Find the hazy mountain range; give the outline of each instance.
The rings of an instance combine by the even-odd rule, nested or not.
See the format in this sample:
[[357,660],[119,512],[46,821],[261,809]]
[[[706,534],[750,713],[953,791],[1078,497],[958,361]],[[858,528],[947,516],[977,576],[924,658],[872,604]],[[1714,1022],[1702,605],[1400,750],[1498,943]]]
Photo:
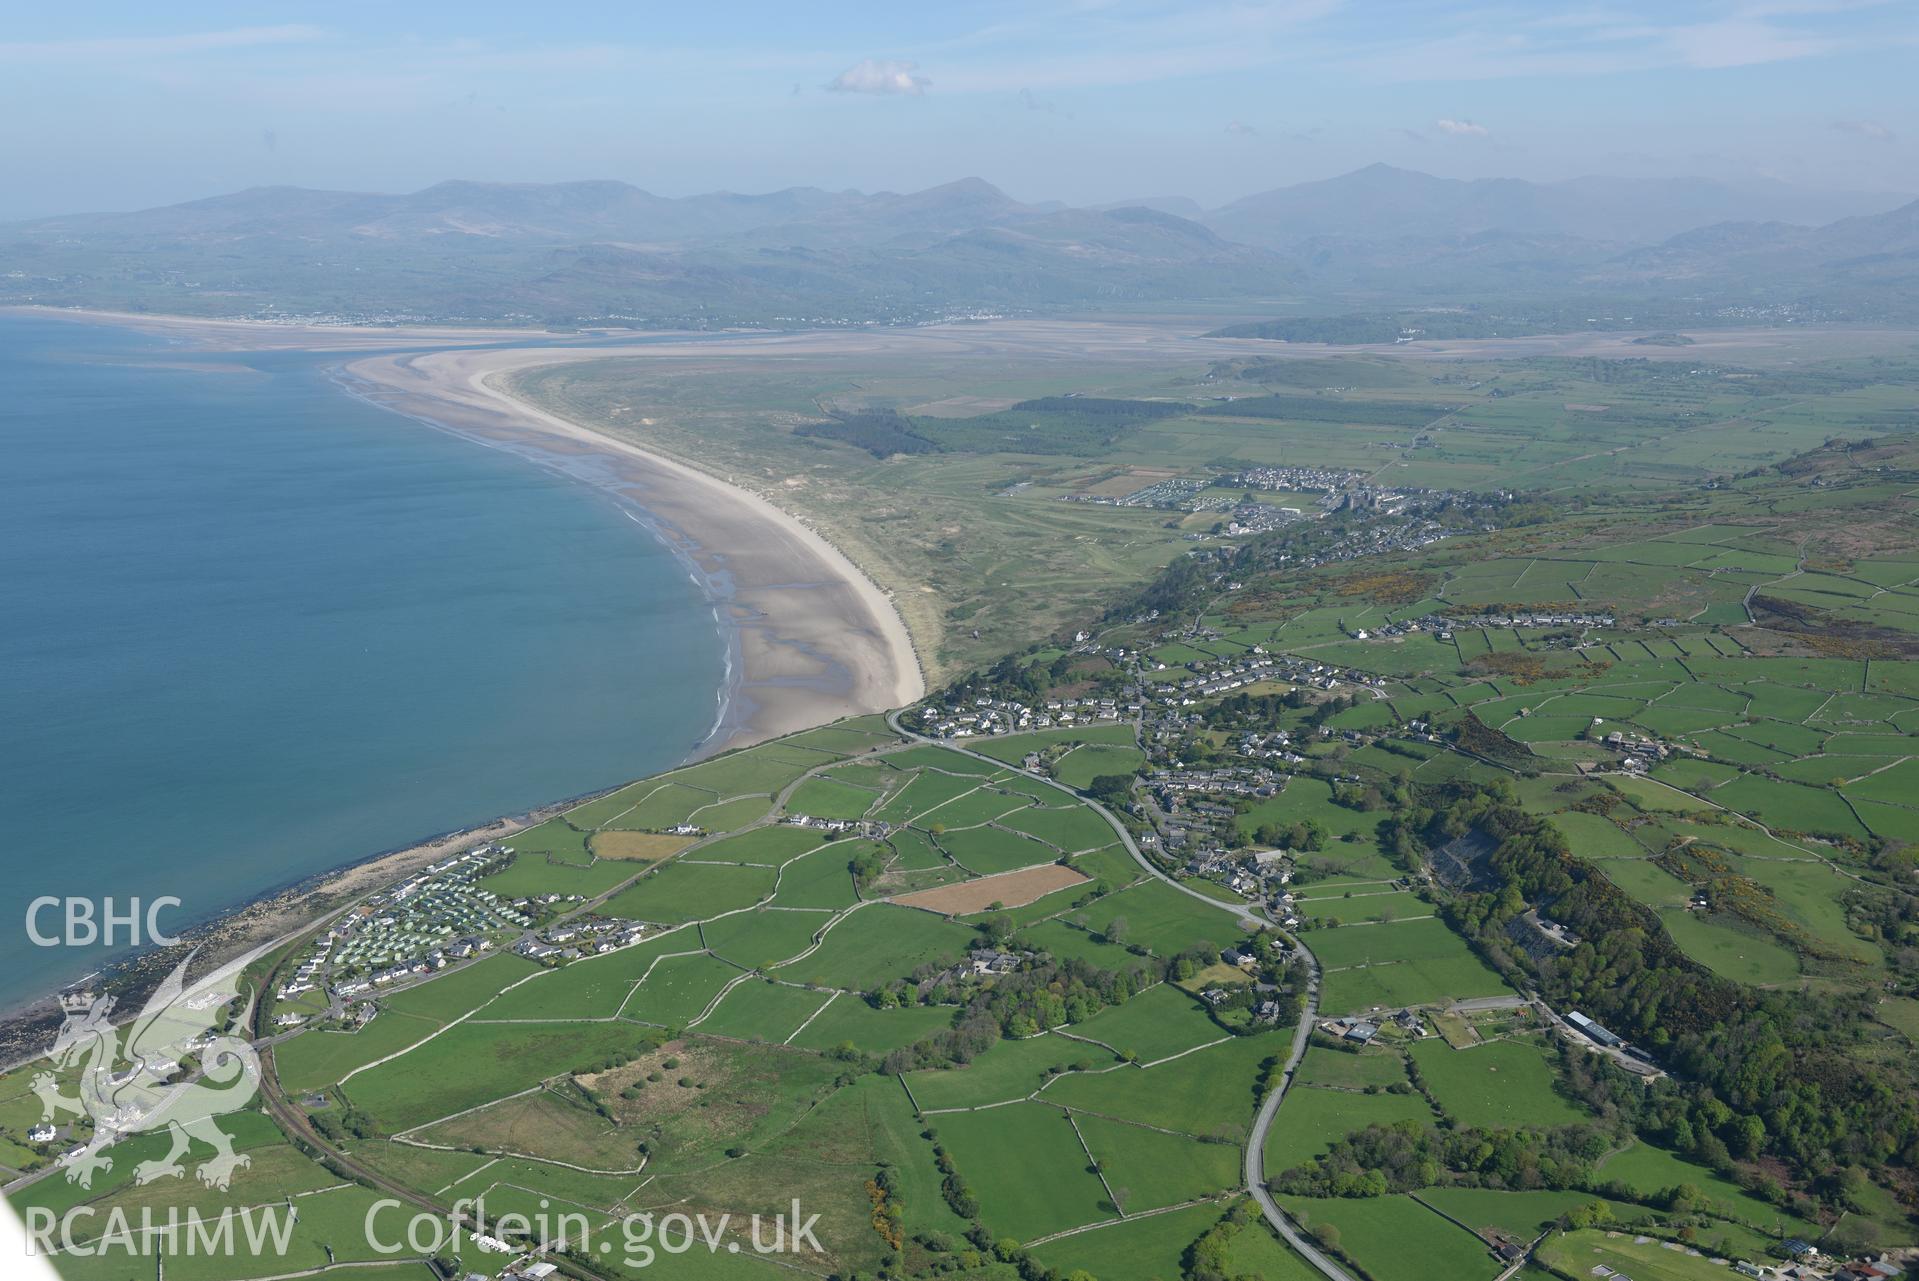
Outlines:
[[1735,186],[1700,180],[1457,181],[1376,165],[1334,179],[1281,187],[1209,211],[1184,198],[1149,199],[1092,209],[1020,202],[976,178],[905,195],[797,188],[761,195],[720,193],[669,199],[614,180],[543,185],[448,182],[402,196],[270,187],[134,213],[72,215],[0,226],[0,299],[226,314],[317,313],[564,322],[616,319],[662,324],[914,320],[953,312],[1216,300],[1313,308],[1604,299],[1689,300],[1693,306],[1808,306],[1834,318],[1888,318],[1919,310],[1910,287],[1919,268],[1919,201],[1889,193],[1812,192],[1775,183]]

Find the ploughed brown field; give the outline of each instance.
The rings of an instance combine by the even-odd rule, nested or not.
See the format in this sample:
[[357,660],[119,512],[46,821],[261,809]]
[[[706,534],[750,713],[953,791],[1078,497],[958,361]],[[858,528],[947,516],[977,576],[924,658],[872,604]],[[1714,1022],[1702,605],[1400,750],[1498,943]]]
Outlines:
[[962,883],[897,896],[892,902],[949,916],[964,915],[982,911],[996,904],[1009,908],[1024,906],[1056,891],[1080,884],[1091,879],[1070,868],[1057,864],[1047,864],[993,875]]

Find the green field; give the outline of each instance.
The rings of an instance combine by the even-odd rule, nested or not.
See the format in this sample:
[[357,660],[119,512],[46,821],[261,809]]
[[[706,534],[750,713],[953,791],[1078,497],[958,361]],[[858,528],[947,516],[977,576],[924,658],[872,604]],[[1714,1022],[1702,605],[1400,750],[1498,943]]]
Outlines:
[[1128,1214],[1180,1204],[1231,1190],[1241,1186],[1240,1148],[1235,1143],[1205,1141],[1162,1133],[1158,1130],[1087,1115],[1074,1118],[1087,1148],[1091,1151],[1113,1193]]
[[906,1077],[906,1085],[923,1111],[977,1107],[1026,1097],[1039,1089],[1051,1075],[1068,1070],[1102,1070],[1114,1067],[1117,1060],[1101,1048],[1049,1034],[1016,1041],[1003,1040],[962,1067],[913,1072]]
[[648,875],[605,903],[606,914],[637,920],[676,924],[754,905],[771,896],[776,880],[775,869],[757,865],[744,865],[703,861],[714,856],[712,849],[701,850],[699,862],[688,861],[685,856]]
[[707,1010],[729,983],[742,977],[744,971],[711,955],[696,954],[685,956],[664,956],[652,966],[644,979],[632,992],[620,1012],[623,1018],[669,1027],[684,1026]]
[[1120,1053],[1148,1063],[1221,1039],[1227,1034],[1206,1014],[1204,1006],[1184,990],[1163,983],[1122,1004],[1108,1008],[1072,1028],[1073,1034],[1111,1047]]
[[1115,919],[1125,920],[1125,942],[1144,946],[1158,956],[1169,957],[1194,948],[1217,952],[1245,936],[1234,913],[1208,907],[1162,883],[1148,882],[1106,897],[1085,910],[1093,928],[1105,934]]
[[1405,1195],[1353,1200],[1311,1200],[1284,1197],[1281,1204],[1312,1233],[1329,1224],[1337,1231],[1341,1248],[1351,1254],[1378,1281],[1419,1281],[1438,1276],[1461,1281],[1495,1277],[1502,1269],[1483,1242]]
[[1619,1182],[1648,1197],[1682,1183],[1690,1183],[1702,1190],[1713,1212],[1768,1232],[1799,1233],[1813,1230],[1708,1169],[1685,1160],[1642,1140],[1606,1159],[1597,1169],[1600,1179]]
[[828,995],[780,984],[756,980],[735,986],[698,1028],[702,1034],[783,1043],[826,1004]]
[[1425,1085],[1448,1115],[1462,1125],[1495,1128],[1522,1125],[1553,1126],[1591,1120],[1587,1113],[1553,1090],[1556,1070],[1538,1044],[1524,1040],[1493,1041],[1461,1050],[1452,1049],[1444,1041],[1432,1037],[1410,1047]]
[[777,976],[791,981],[849,989],[877,987],[887,979],[905,975],[921,964],[956,961],[976,935],[972,930],[908,908],[881,903],[853,911],[829,931],[819,949],[803,959],[777,969]]
[[631,1051],[642,1042],[642,1029],[617,1024],[525,1025],[468,1023],[454,1027],[392,1060],[356,1074],[343,1087],[353,1101],[394,1131],[418,1125],[534,1086],[546,1079],[592,1065],[610,1055]]
[[1049,1103],[1126,1121],[1158,1126],[1197,1137],[1217,1138],[1242,1136],[1250,1126],[1256,1102],[1253,1092],[1263,1060],[1283,1052],[1282,1038],[1274,1033],[1237,1038],[1152,1068],[1125,1068],[1098,1075],[1074,1075],[1058,1078],[1040,1096]]
[[1421,1004],[1444,1003],[1467,998],[1502,995],[1511,991],[1501,978],[1470,952],[1465,942],[1439,919],[1421,919],[1311,931],[1306,938],[1326,970],[1322,995],[1322,1011],[1329,1014]]
[[1275,1177],[1324,1153],[1331,1145],[1348,1134],[1372,1125],[1388,1125],[1407,1120],[1426,1122],[1435,1120],[1428,1104],[1416,1094],[1359,1093],[1348,1090],[1299,1086],[1289,1092],[1269,1133],[1264,1155],[1268,1177]]
[[1610,1268],[1616,1274],[1634,1277],[1647,1281],[1707,1281],[1729,1275],[1723,1260],[1716,1264],[1700,1253],[1674,1248],[1659,1240],[1638,1238],[1628,1233],[1590,1229],[1555,1235],[1542,1244],[1539,1253],[1540,1260],[1569,1272],[1586,1274],[1601,1266]]
[[[1220,1207],[1208,1204],[1159,1215],[1131,1218],[1035,1248],[1031,1253],[1044,1264],[1068,1272],[1079,1267],[1099,1278],[1127,1278],[1139,1281],[1181,1281],[1183,1257],[1188,1246],[1220,1218]],[[1293,1281],[1289,1275],[1266,1271],[1255,1273],[1269,1281]]]
[[1090,1172],[1086,1154],[1066,1114],[1039,1103],[1018,1103],[1009,1106],[937,1117],[933,1128],[979,1200],[985,1218],[1016,1239],[1023,1240],[1117,1216],[1098,1177]]

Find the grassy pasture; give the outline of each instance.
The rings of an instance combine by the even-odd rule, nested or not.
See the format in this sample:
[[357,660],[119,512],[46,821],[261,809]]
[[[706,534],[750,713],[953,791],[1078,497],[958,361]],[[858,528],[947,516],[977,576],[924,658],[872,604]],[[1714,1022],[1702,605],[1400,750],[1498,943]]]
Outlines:
[[1041,1094],[1050,1103],[1114,1118],[1175,1130],[1198,1137],[1242,1137],[1249,1127],[1256,1104],[1253,1092],[1262,1061],[1285,1050],[1281,1036],[1269,1033],[1235,1038],[1154,1068],[1127,1068],[1099,1075],[1077,1075],[1056,1079]]
[[1815,1231],[1750,1194],[1708,1168],[1694,1164],[1641,1140],[1603,1160],[1596,1171],[1600,1179],[1620,1182],[1646,1198],[1682,1183],[1689,1183],[1700,1189],[1715,1213],[1744,1222],[1766,1231],[1781,1230],[1787,1234]]
[[1227,1035],[1206,1013],[1202,1005],[1188,993],[1170,984],[1160,984],[1117,1006],[1108,1007],[1072,1028],[1073,1034],[1106,1044],[1143,1062],[1151,1062],[1217,1040]]
[[1355,1054],[1316,1046],[1309,1047],[1295,1078],[1297,1084],[1330,1086],[1359,1090],[1372,1086],[1384,1087],[1408,1081],[1404,1060],[1397,1051],[1382,1047],[1365,1049]]
[[611,953],[585,957],[514,988],[487,1005],[480,1017],[488,1021],[574,1019],[609,1019],[616,1016],[631,990],[657,957],[668,953],[697,950],[699,944],[696,932],[688,927],[664,932],[631,947]]
[[794,911],[762,909],[723,917],[699,928],[707,946],[718,956],[739,966],[750,968],[769,966],[793,957],[810,946],[814,935],[832,920],[832,914],[824,911]]
[[1138,749],[1125,746],[1098,744],[1088,744],[1073,749],[1055,764],[1054,773],[1059,780],[1077,788],[1084,789],[1098,776],[1115,774],[1132,775],[1144,764],[1144,756]]
[[914,1114],[908,1098],[895,1080],[877,1075],[861,1076],[822,1100],[790,1128],[762,1145],[765,1153],[809,1161],[828,1169],[853,1169],[870,1162],[891,1161],[899,1178],[908,1231],[961,1232],[966,1225],[946,1204],[940,1192],[941,1177],[935,1165],[931,1143],[922,1136],[925,1125]]
[[1725,978],[1747,984],[1762,985],[1786,983],[1798,977],[1801,971],[1798,957],[1789,949],[1745,923],[1717,916],[1694,914],[1681,907],[1669,907],[1660,911],[1660,919],[1673,939],[1686,954]]
[[1517,1191],[1456,1187],[1436,1187],[1421,1191],[1420,1198],[1478,1230],[1504,1232],[1528,1240],[1568,1211],[1600,1200],[1609,1206],[1619,1222],[1628,1223],[1648,1215],[1643,1208],[1626,1203],[1605,1201],[1588,1193],[1573,1191]]
[[1403,1194],[1377,1198],[1350,1200],[1281,1198],[1288,1211],[1309,1225],[1330,1224],[1339,1229],[1343,1248],[1352,1254],[1376,1281],[1425,1281],[1440,1276],[1456,1281],[1495,1277],[1502,1269],[1483,1242]]
[[1104,932],[1117,916],[1126,919],[1126,942],[1142,944],[1159,956],[1172,956],[1195,947],[1217,952],[1246,936],[1233,913],[1208,907],[1157,881],[1143,883],[1104,898],[1085,909],[1093,928]]
[[737,985],[724,997],[712,1015],[699,1025],[698,1031],[704,1035],[784,1043],[824,1006],[830,995],[756,979]]
[[857,843],[834,842],[826,845],[814,844],[812,852],[791,860],[781,867],[776,891],[766,907],[837,908],[851,906],[856,900],[849,864],[855,852],[864,847]]
[[[676,924],[750,906],[769,897],[775,886],[776,870],[762,866],[687,861],[684,856],[678,861],[663,866],[608,900],[603,907],[605,914],[628,919]],[[696,857],[709,857],[713,851],[704,847]]]
[[1114,836],[1112,828],[1099,814],[1083,806],[1034,808],[1018,811],[1000,820],[1001,825],[1032,836],[1068,853],[1101,848],[1112,843]]
[[1241,1185],[1240,1148],[1234,1143],[1204,1142],[1093,1116],[1082,1116],[1075,1119],[1086,1146],[1101,1165],[1106,1180],[1129,1214],[1173,1205],[1224,1192]]
[[1056,850],[1037,841],[997,827],[977,827],[941,833],[935,839],[954,861],[972,873],[983,876],[1056,861],[1060,855]]
[[779,866],[820,847],[824,839],[817,830],[789,825],[774,825],[749,829],[702,844],[692,857],[710,861]]
[[1437,1121],[1425,1100],[1416,1094],[1360,1093],[1345,1089],[1329,1089],[1301,1085],[1289,1091],[1270,1130],[1264,1154],[1266,1172],[1270,1178],[1319,1156],[1345,1135],[1375,1124],[1386,1125],[1408,1120],[1430,1123]]
[[1587,1113],[1554,1090],[1555,1071],[1542,1049],[1528,1040],[1495,1041],[1457,1051],[1440,1040],[1427,1038],[1413,1045],[1410,1050],[1426,1085],[1443,1109],[1463,1125],[1484,1127],[1553,1126],[1591,1120]]
[[555,1091],[545,1090],[510,1098],[419,1131],[416,1137],[423,1142],[463,1148],[479,1147],[491,1154],[507,1153],[612,1171],[637,1170],[642,1163],[634,1134],[622,1132],[579,1099],[563,1097]]
[[874,1009],[856,996],[841,994],[821,1011],[791,1042],[796,1047],[818,1050],[829,1050],[848,1043],[867,1053],[882,1054],[908,1045],[952,1025],[954,1011],[948,1008],[916,1006],[885,1010]]
[[882,985],[888,979],[905,975],[922,963],[956,960],[979,934],[975,931],[908,908],[882,903],[855,910],[830,931],[817,951],[805,958],[775,971],[780,978],[823,986],[865,990]]
[[[1221,1218],[1221,1206],[1208,1204],[1150,1217],[1136,1217],[1037,1247],[1032,1252],[1040,1262],[1065,1274],[1081,1268],[1100,1278],[1125,1278],[1129,1281],[1180,1281],[1183,1275],[1182,1260],[1187,1247]],[[1292,1274],[1276,1272],[1267,1267],[1247,1268],[1236,1265],[1235,1275],[1256,1275],[1264,1281],[1294,1281]],[[1241,1236],[1258,1230],[1257,1224]]]
[[917,822],[921,829],[951,833],[960,829],[973,829],[1014,814],[1033,805],[1033,799],[1022,793],[1003,789],[995,783],[986,783],[929,811]]
[[623,1018],[672,1027],[682,1026],[702,1013],[731,981],[740,977],[743,971],[713,956],[697,954],[688,956],[666,956],[655,963],[641,984],[633,991],[620,1011]]
[[402,1130],[527,1089],[544,1080],[594,1064],[612,1054],[629,1052],[643,1043],[644,1030],[621,1024],[487,1025],[467,1023],[452,1028],[394,1060],[357,1074],[344,1088],[352,1101],[380,1120],[389,1131]]
[[604,820],[602,827],[618,830],[657,831],[680,825],[688,821],[695,812],[729,798],[728,794],[675,782],[665,782],[652,789],[628,808]]
[[1018,1103],[1009,1106],[937,1117],[933,1128],[978,1199],[983,1220],[1005,1234],[1023,1240],[1117,1216],[1066,1114],[1038,1103]]
[[[431,1275],[424,1265],[408,1261],[395,1268],[392,1256],[379,1254],[369,1241],[364,1222],[380,1197],[376,1192],[346,1184],[298,1196],[298,1218],[284,1253],[273,1247],[255,1252],[248,1243],[243,1218],[234,1225],[234,1250],[189,1249],[177,1242],[166,1252],[165,1275],[175,1281],[242,1281],[261,1276],[326,1269],[331,1261],[343,1277],[421,1281]],[[61,1257],[57,1265],[61,1275],[83,1281],[118,1281],[155,1275],[151,1242],[141,1238],[129,1252],[110,1247],[90,1256]],[[183,1212],[182,1224],[192,1217],[211,1223],[225,1214],[245,1215],[245,1208],[236,1204],[229,1209]],[[479,1266],[485,1256],[461,1239],[448,1245],[447,1252]],[[382,1238],[404,1229],[403,1216],[389,1214],[378,1223]],[[265,1194],[252,1205],[284,1209],[283,1195]]]
[[[1077,958],[1102,968],[1121,971],[1144,964],[1142,960],[1121,947],[1105,941],[1096,935],[1061,921],[1045,921],[1021,930],[1017,938],[1028,946],[1046,951],[1060,958]],[[1090,917],[1098,915],[1098,904],[1085,913]],[[1069,917],[1080,915],[1076,912],[1068,912]]]
[[1469,953],[1454,958],[1395,963],[1351,968],[1327,973],[1323,987],[1321,1013],[1336,1014],[1379,1008],[1389,1009],[1413,1005],[1438,1004],[1475,997],[1505,995],[1511,992],[1501,978]]
[[[910,782],[872,813],[875,819],[899,825],[911,824],[926,827],[943,820],[940,816],[944,808],[961,797],[977,791],[984,781],[976,775],[957,775],[928,769],[922,771]],[[1015,808],[1009,803],[1005,809]]]
[[510,986],[541,972],[540,965],[511,952],[503,952],[432,977],[427,982],[385,998],[380,1002],[388,1012],[430,1019],[444,1023],[481,1008]]
[[710,1172],[728,1147],[767,1151],[812,1109],[835,1093],[841,1066],[821,1056],[771,1045],[751,1045],[694,1035],[665,1043],[628,1065],[593,1079],[594,1088],[610,1105],[625,1134],[648,1140],[648,1171],[659,1175]]
[[776,793],[817,765],[827,764],[840,754],[836,752],[815,752],[782,743],[769,743],[713,758],[667,776],[671,781],[686,787],[706,790],[724,798],[749,794]]
[[1256,1218],[1233,1238],[1227,1257],[1234,1276],[1256,1276],[1263,1281],[1314,1281],[1322,1275],[1288,1246],[1260,1218]]
[[504,899],[549,894],[569,895],[585,898],[597,897],[636,874],[639,869],[634,863],[605,859],[586,866],[552,862],[544,855],[528,853],[517,855],[508,867],[477,882],[479,888],[491,891]]
[[880,793],[833,779],[815,777],[802,782],[787,799],[786,810],[789,814],[800,814],[818,818],[853,820],[860,818],[881,799]]
[[677,835],[609,829],[593,833],[589,839],[589,847],[596,858],[641,863],[657,862],[684,849],[695,838]]
[[907,1084],[922,1109],[971,1108],[1023,1098],[1035,1092],[1051,1075],[1083,1065],[1088,1071],[1114,1067],[1118,1060],[1099,1047],[1048,1034],[1016,1041],[1003,1040],[963,1067],[914,1072],[907,1076]]
[[438,1021],[382,1013],[355,1033],[309,1029],[273,1050],[279,1079],[287,1091],[305,1092],[335,1083],[354,1069],[400,1051],[421,1040],[442,1026]]

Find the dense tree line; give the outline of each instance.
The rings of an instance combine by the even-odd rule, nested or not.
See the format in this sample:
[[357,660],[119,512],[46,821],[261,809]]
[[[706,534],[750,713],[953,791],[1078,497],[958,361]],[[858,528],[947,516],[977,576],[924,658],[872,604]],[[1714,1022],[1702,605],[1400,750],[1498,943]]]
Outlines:
[[1275,1192],[1318,1197],[1374,1197],[1450,1183],[1513,1190],[1595,1188],[1597,1164],[1617,1145],[1613,1136],[1595,1125],[1574,1125],[1542,1129],[1440,1129],[1414,1119],[1387,1125],[1373,1125],[1347,1136],[1316,1160],[1280,1173],[1270,1181]]
[[[1654,914],[1577,856],[1550,822],[1524,813],[1504,781],[1492,785],[1456,786],[1401,819],[1435,845],[1476,828],[1496,841],[1486,864],[1491,888],[1456,898],[1446,913],[1493,965],[1535,986],[1557,1010],[1579,1009],[1621,1035],[1654,1051],[1676,1079],[1656,1092],[1640,1126],[1691,1155],[1723,1169],[1764,1157],[1778,1158],[1809,1188],[1829,1202],[1844,1205],[1850,1169],[1919,1166],[1919,1074],[1908,1056],[1869,1061],[1856,1056],[1856,1039],[1871,1021],[1874,995],[1763,991],[1722,979],[1691,960],[1676,946]],[[1537,959],[1512,944],[1507,927],[1531,905],[1575,932],[1581,942]]]
[[1076,958],[1031,960],[1018,971],[996,976],[990,983],[966,984],[956,993],[951,986],[936,983],[925,990],[927,1000],[957,996],[962,1002],[951,1027],[888,1055],[881,1066],[889,1073],[966,1064],[1005,1037],[1027,1037],[1047,1029],[1081,1021],[1109,1005],[1122,1003],[1150,984],[1143,967],[1111,972]]

